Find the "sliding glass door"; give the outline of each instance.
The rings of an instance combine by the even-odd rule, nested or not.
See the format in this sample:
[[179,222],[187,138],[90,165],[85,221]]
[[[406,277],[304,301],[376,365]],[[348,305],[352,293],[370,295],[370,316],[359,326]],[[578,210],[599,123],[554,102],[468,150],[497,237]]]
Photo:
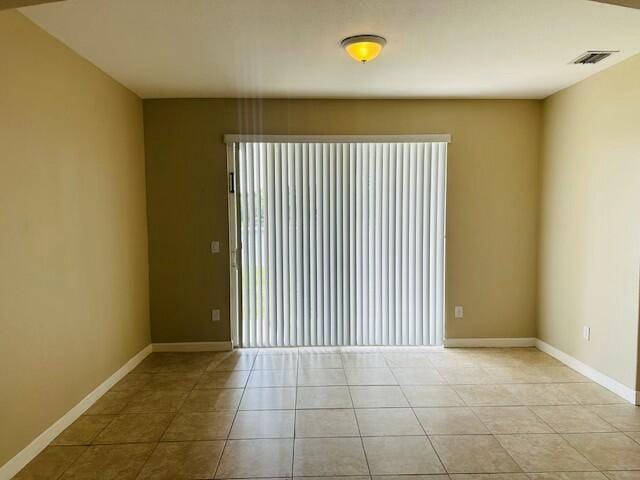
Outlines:
[[239,237],[239,342],[244,347],[321,345],[441,345],[443,336],[446,172],[447,141],[349,141],[345,139],[285,139],[233,141],[229,152],[232,158]]

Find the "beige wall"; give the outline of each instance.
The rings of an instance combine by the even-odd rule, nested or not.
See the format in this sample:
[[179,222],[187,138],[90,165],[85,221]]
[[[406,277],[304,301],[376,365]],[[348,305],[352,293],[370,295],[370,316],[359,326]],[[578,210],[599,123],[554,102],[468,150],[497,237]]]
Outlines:
[[[154,342],[213,341],[229,340],[228,315],[229,292],[227,236],[226,152],[222,139],[223,133],[314,134],[369,134],[450,133],[454,136],[449,152],[447,274],[447,336],[452,337],[529,337],[535,334],[537,267],[537,207],[541,106],[539,101],[439,100],[290,100],[243,101],[215,99],[149,100],[144,101],[149,233],[152,336]],[[221,308],[222,320],[218,325],[210,323],[210,308]],[[453,320],[454,304],[465,305],[465,320]],[[222,241],[222,253],[214,256],[209,251],[210,240]]]
[[[544,103],[544,131],[541,202],[539,338],[635,390],[640,384],[636,369],[638,349],[640,242],[640,55],[624,62],[548,98]],[[582,339],[582,327],[591,326],[591,342]]]
[[14,11],[2,11],[0,21],[0,465],[5,463],[149,343],[147,249],[142,104],[138,98]]

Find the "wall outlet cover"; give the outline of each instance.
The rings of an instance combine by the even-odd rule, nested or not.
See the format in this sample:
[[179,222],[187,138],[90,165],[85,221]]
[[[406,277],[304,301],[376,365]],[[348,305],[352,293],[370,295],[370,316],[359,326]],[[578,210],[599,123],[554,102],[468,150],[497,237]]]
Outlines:
[[219,253],[220,251],[220,242],[218,241],[212,241],[211,244],[211,253]]
[[212,322],[216,322],[220,320],[220,310],[216,309],[212,309],[211,314],[211,320]]
[[462,306],[455,306],[454,311],[454,316],[456,319],[460,319],[464,317],[464,307]]

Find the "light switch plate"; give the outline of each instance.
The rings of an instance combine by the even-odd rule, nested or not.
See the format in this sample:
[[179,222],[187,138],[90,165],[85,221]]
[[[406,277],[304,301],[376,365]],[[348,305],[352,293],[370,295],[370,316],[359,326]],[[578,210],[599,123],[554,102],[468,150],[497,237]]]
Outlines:
[[220,245],[219,241],[212,241],[211,244],[211,253],[219,253],[220,251]]
[[583,329],[583,338],[588,341],[590,341],[590,327],[586,326],[584,326]]
[[212,309],[211,314],[211,320],[212,322],[216,322],[220,320],[220,310],[216,309]]

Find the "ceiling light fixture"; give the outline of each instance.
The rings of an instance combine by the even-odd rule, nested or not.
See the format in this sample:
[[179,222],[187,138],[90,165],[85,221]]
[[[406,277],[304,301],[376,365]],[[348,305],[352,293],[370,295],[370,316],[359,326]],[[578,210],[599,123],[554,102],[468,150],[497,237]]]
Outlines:
[[341,45],[354,60],[362,63],[366,63],[374,59],[379,55],[386,43],[386,39],[380,36],[368,34],[366,35],[358,35],[347,37],[341,41]]

